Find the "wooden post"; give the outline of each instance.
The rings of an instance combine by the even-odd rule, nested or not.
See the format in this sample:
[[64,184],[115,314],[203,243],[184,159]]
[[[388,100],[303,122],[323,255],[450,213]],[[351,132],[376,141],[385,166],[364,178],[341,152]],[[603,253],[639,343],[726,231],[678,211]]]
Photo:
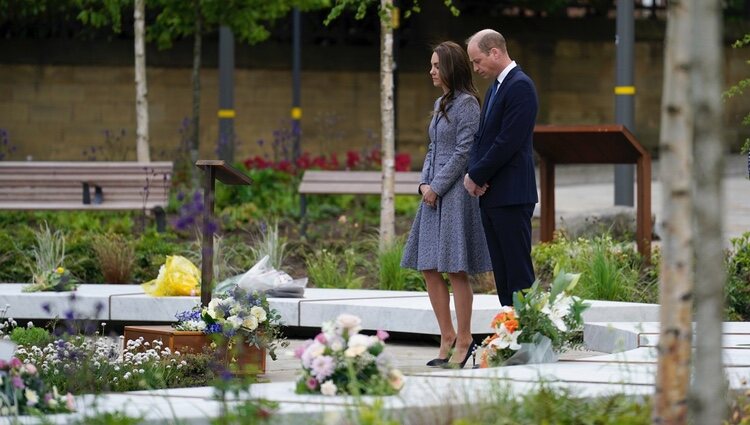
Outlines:
[[540,242],[549,242],[553,239],[555,227],[555,193],[554,189],[555,185],[555,168],[553,160],[548,158],[542,158],[540,161],[540,184],[541,200],[540,207],[541,211],[540,224]]
[[214,167],[209,167],[205,169],[204,178],[204,209],[202,229],[202,247],[201,251],[202,255],[201,274],[201,306],[207,306],[211,299],[213,272],[213,261],[214,233],[213,222],[214,201],[215,179],[216,172]]
[[652,233],[651,210],[651,163],[649,154],[645,154],[638,159],[637,166],[637,229],[636,233],[638,250],[647,265],[651,263],[651,239]]
[[216,226],[213,222],[215,182],[216,180],[229,185],[249,185],[253,182],[248,176],[221,160],[198,160],[195,165],[204,170],[204,201],[203,228],[201,275],[201,305],[205,307],[210,301],[212,296],[214,233]]

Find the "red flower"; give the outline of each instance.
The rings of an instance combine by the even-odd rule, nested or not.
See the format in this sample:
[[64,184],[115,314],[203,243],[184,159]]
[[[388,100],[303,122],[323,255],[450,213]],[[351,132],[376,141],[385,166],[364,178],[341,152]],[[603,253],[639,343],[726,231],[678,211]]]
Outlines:
[[304,152],[301,156],[297,158],[296,165],[297,168],[301,170],[305,170],[309,169],[312,165],[312,161],[308,152]]
[[411,158],[408,153],[396,153],[395,158],[395,171],[410,171]]
[[368,167],[369,168],[379,168],[381,164],[381,151],[376,148],[371,150],[366,159]]
[[347,158],[346,162],[348,170],[349,169],[353,169],[357,167],[361,161],[361,158],[359,152],[355,151],[348,151],[346,154]]

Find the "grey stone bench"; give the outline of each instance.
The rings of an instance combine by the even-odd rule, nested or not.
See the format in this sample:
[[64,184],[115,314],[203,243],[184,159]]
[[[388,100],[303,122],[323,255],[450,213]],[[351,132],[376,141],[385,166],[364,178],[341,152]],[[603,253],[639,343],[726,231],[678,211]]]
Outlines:
[[149,210],[153,211],[157,221],[157,227],[162,231],[165,226],[165,217],[164,208],[168,203],[173,167],[172,162],[120,162],[50,161],[18,162],[0,161],[0,209],[5,210]]

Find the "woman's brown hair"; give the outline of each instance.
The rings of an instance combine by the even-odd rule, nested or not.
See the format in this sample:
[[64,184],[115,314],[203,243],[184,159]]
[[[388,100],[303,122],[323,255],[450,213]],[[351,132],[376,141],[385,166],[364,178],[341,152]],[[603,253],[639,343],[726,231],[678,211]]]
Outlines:
[[467,52],[461,46],[454,42],[450,41],[446,41],[439,44],[433,48],[433,52],[437,54],[438,58],[438,66],[439,76],[442,82],[448,89],[446,94],[441,99],[439,107],[439,113],[443,115],[447,120],[446,109],[447,104],[455,98],[456,92],[465,92],[471,94],[479,101],[478,93],[473,83],[471,71],[471,67]]

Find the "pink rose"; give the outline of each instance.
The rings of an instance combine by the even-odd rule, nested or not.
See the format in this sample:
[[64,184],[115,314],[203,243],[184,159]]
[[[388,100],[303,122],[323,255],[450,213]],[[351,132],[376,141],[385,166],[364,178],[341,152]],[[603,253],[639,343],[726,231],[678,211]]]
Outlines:
[[315,340],[321,344],[325,345],[327,342],[325,335],[323,333],[319,333],[315,338]]
[[37,368],[32,364],[28,363],[24,365],[26,372],[31,375],[36,375],[37,373]]
[[389,338],[389,333],[383,330],[378,330],[376,333],[377,338],[382,341],[387,340],[385,339]]
[[308,389],[313,390],[317,389],[318,383],[318,382],[315,378],[311,377],[306,382]]

